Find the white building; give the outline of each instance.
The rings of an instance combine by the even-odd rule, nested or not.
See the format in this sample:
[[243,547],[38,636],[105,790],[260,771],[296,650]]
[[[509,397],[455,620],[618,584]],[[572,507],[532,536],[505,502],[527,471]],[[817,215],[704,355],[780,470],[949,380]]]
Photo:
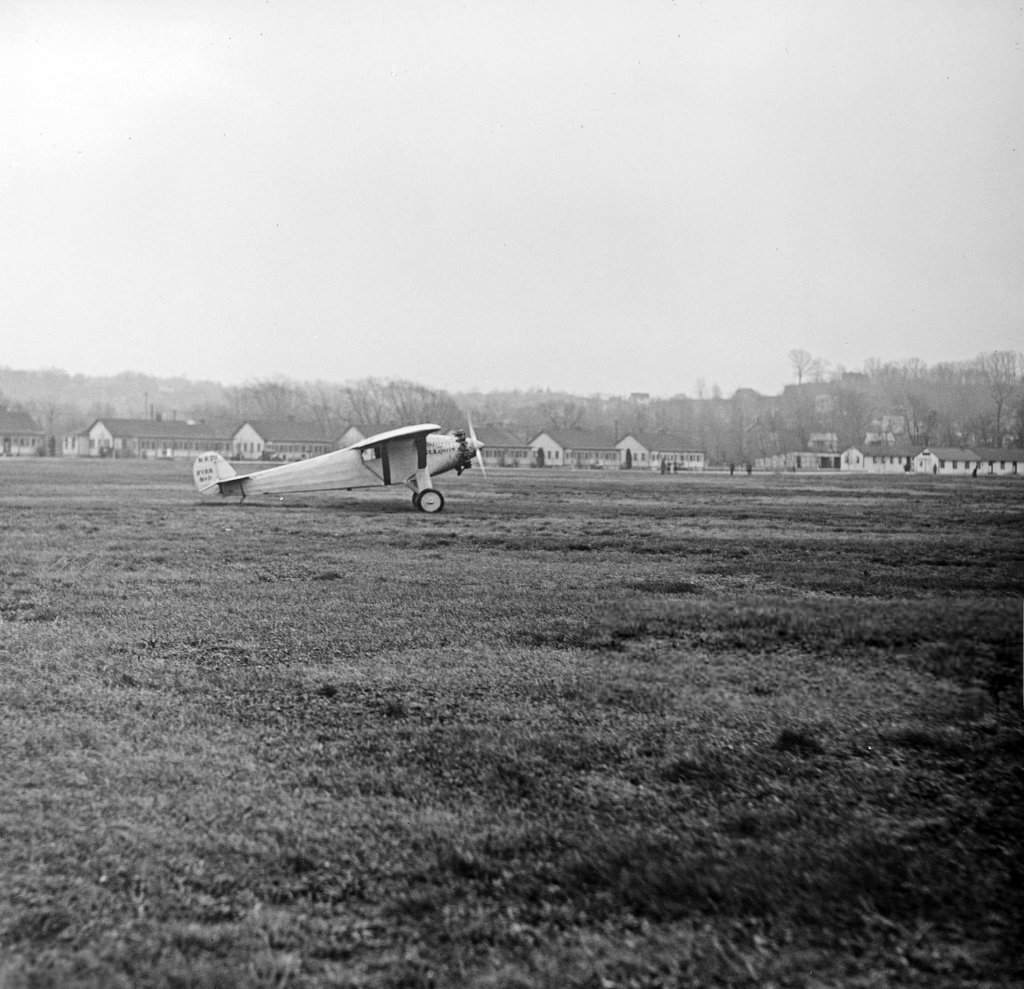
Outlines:
[[841,457],[838,453],[825,453],[814,450],[794,451],[757,458],[754,462],[754,466],[759,470],[793,472],[812,472],[842,470]]
[[107,417],[95,420],[87,429],[65,440],[64,451],[92,457],[139,458],[190,458],[206,451],[214,451],[227,454],[231,451],[230,437],[221,426],[174,419],[132,419]]
[[38,427],[27,413],[4,410],[0,410],[0,455],[5,457],[38,455],[44,448],[46,438],[44,431]]
[[994,476],[1024,476],[1024,449],[1010,448],[976,448],[976,453],[981,464],[979,474]]
[[961,476],[969,476],[980,467],[980,456],[973,450],[969,448],[931,447],[923,450],[914,457],[914,472]]
[[232,457],[243,460],[257,460],[264,459],[290,461],[305,459],[323,454],[335,449],[335,445],[328,440],[321,425],[315,422],[292,419],[277,420],[248,420],[236,430],[231,439]]
[[563,466],[565,462],[565,450],[560,441],[547,431],[543,431],[534,436],[527,444],[531,450],[532,463],[536,466]]
[[477,440],[483,444],[482,457],[486,466],[510,467],[529,466],[534,456],[533,452],[523,436],[503,426],[495,424],[487,424],[475,431]]
[[921,452],[921,446],[877,444],[865,444],[850,447],[843,451],[840,469],[844,471],[876,473],[907,473],[914,470],[914,457]]
[[651,469],[669,471],[675,473],[681,471],[703,471],[706,466],[706,453],[686,443],[682,437],[671,432],[660,432],[653,434],[629,434],[621,440],[618,445],[624,460],[626,448],[630,451],[633,465]]

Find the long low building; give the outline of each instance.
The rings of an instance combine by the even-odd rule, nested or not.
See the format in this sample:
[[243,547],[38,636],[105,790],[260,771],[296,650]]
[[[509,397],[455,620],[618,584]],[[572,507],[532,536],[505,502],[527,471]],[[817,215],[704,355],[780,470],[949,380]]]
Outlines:
[[622,456],[622,466],[674,472],[684,471],[703,471],[706,466],[706,452],[685,443],[680,436],[667,432],[649,434],[629,433],[616,444]]
[[866,445],[859,447],[851,447],[843,452],[841,469],[845,471],[879,473],[915,473],[960,476],[970,475],[1007,476],[1024,475],[1024,450],[1012,448],[930,447],[900,445]]
[[622,458],[613,440],[594,432],[580,429],[568,429],[562,430],[550,429],[537,434],[528,442],[538,466],[559,466],[593,468],[618,467]]
[[232,434],[231,443],[233,456],[239,459],[254,460],[263,459],[289,461],[305,459],[324,454],[338,448],[338,442],[330,440],[321,425],[316,422],[288,418],[272,420],[247,420]]
[[983,449],[940,447],[930,447],[921,451],[914,459],[915,472],[957,476],[998,475],[1013,475],[1024,474],[1024,451],[1008,448]]
[[760,470],[779,472],[812,472],[841,470],[841,455],[832,452],[809,450],[802,450],[763,456],[755,459],[753,466]]
[[633,432],[613,441],[609,436],[592,431],[573,429],[562,430],[550,429],[536,434],[529,442],[533,463],[538,466],[561,466],[573,468],[602,469],[637,468],[677,472],[683,470],[704,470],[706,460],[704,452],[686,445],[680,438],[666,434],[649,437],[639,437]]
[[841,459],[841,471],[880,473],[904,473],[914,471],[914,457],[922,451],[920,446],[907,445],[866,444],[858,447],[851,447],[843,451]]
[[247,420],[241,424],[223,422],[200,422],[176,419],[139,419],[104,417],[96,420],[86,428],[65,438],[63,448],[64,454],[76,456],[153,459],[192,458],[205,451],[215,451],[235,460],[296,460],[308,458],[337,448],[338,444],[327,439],[319,424],[293,420]]
[[989,475],[998,476],[1024,476],[1024,449],[1018,448],[975,448],[981,465],[979,472]]
[[194,457],[209,449],[227,455],[231,453],[231,439],[221,426],[176,419],[138,419],[107,417],[97,419],[85,429],[64,439],[64,452],[73,456],[156,459]]
[[1024,475],[1024,450],[1013,448],[927,447],[904,444],[865,444],[848,447],[840,454],[815,451],[792,452],[759,458],[754,463],[758,469],[781,472],[813,472],[838,470],[851,473],[902,474],[911,473],[950,476],[1007,476]]
[[524,436],[499,424],[487,424],[476,430],[477,439],[484,444],[481,454],[486,466],[515,467],[530,466],[534,461],[534,453]]

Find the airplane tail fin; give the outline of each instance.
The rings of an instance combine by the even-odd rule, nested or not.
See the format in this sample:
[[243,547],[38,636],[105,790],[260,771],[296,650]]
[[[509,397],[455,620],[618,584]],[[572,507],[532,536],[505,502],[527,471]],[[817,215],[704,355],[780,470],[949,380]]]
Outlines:
[[210,451],[200,455],[193,463],[193,476],[196,488],[202,493],[208,492],[219,486],[222,482],[227,481],[235,477],[237,472],[231,466],[224,457],[218,453]]

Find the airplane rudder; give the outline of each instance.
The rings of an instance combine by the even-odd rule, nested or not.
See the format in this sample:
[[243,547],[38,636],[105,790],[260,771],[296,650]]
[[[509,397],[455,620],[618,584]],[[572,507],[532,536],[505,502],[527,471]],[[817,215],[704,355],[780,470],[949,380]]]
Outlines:
[[221,481],[229,479],[235,476],[236,472],[222,455],[214,451],[209,451],[196,458],[193,465],[193,477],[196,488],[200,491],[208,490]]

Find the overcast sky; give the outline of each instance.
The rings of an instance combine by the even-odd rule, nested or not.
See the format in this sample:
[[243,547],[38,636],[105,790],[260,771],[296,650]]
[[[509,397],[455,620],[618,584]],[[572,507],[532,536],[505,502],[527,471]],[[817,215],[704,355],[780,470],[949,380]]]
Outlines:
[[985,350],[1024,348],[1024,14],[1018,0],[750,0],[501,0],[216,0],[5,0],[0,6],[0,365],[95,374],[132,370],[232,382],[282,376],[300,381],[400,377],[447,389],[548,387],[582,393],[695,394],[697,381],[774,393],[794,378],[787,354],[799,347],[856,371],[868,357],[959,361]]

